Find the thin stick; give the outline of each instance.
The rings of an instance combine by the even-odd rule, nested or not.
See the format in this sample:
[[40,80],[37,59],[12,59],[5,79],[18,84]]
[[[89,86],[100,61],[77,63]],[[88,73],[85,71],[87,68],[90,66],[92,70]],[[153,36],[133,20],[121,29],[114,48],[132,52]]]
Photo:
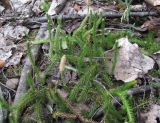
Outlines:
[[[87,14],[81,15],[73,15],[69,14],[71,15],[59,15],[51,16],[52,19],[57,19],[58,17],[62,19],[62,20],[75,19],[81,19],[85,17],[86,15]],[[159,15],[155,12],[131,12],[130,15],[131,16],[143,17],[148,16],[155,16]],[[118,12],[104,12],[106,13],[102,13],[103,18],[104,17],[113,18],[118,18],[122,16],[123,14],[122,12],[116,13]],[[46,22],[47,20],[48,19],[44,16],[45,17],[35,18],[33,19],[32,17],[30,20],[30,18],[26,20],[26,24],[28,21],[29,23],[34,22]],[[25,21],[24,22],[25,24]]]
[[[2,16],[1,18],[0,16],[0,20],[5,21],[9,21],[16,20],[20,23],[26,25],[40,24],[46,22],[47,22],[47,17],[45,16],[41,17],[31,18],[26,17],[24,18],[11,16],[11,17]],[[56,20],[54,19],[61,18],[62,20],[77,19],[83,19],[86,15],[87,14],[79,15],[74,14],[71,14],[67,15],[57,15],[51,16],[51,19]],[[159,15],[157,13],[153,11],[149,12],[145,11],[147,12],[131,12],[130,15],[132,17],[140,17],[151,16],[155,16]],[[101,16],[108,18],[120,18],[123,14],[123,12],[105,12],[101,14],[103,15]]]
[[103,88],[109,95],[114,101],[115,102],[119,104],[120,105],[121,105],[119,101],[110,93],[102,83],[97,80],[94,80],[94,82],[95,82]]

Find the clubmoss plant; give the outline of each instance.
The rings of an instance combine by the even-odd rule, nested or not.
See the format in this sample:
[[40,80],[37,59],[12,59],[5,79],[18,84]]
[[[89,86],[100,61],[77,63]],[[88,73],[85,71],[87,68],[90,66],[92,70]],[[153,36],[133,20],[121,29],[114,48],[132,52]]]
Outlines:
[[[127,35],[131,41],[138,44],[142,48],[150,54],[151,54],[159,49],[158,45],[155,43],[153,43],[153,38],[150,33],[144,40],[136,38],[132,36],[127,32],[110,32],[106,34],[104,31],[105,25],[104,20],[101,15],[91,13],[84,18],[80,26],[71,34],[66,34],[62,29],[62,22],[59,18],[54,22],[57,26],[54,33],[52,31],[53,21],[47,13],[46,15],[48,22],[48,30],[49,38],[45,40],[41,40],[37,42],[32,42],[32,44],[36,45],[38,44],[49,43],[48,60],[50,63],[46,68],[46,69],[42,77],[41,72],[36,65],[35,60],[32,56],[30,43],[28,41],[27,44],[28,56],[32,65],[33,73],[28,75],[26,82],[29,88],[27,91],[19,100],[15,105],[11,106],[6,103],[4,99],[1,99],[1,106],[9,110],[10,116],[10,123],[17,123],[22,121],[23,117],[27,111],[25,110],[31,108],[34,115],[35,113],[35,118],[36,122],[40,123],[47,122],[44,117],[43,109],[47,109],[48,112],[44,114],[46,115],[49,111],[51,119],[51,122],[53,122],[60,117],[64,117],[69,120],[66,122],[73,121],[77,118],[82,122],[89,123],[92,121],[92,117],[96,109],[101,106],[103,109],[104,114],[103,121],[109,123],[125,122],[132,123],[136,122],[134,118],[133,110],[130,102],[132,99],[126,94],[127,90],[133,87],[136,83],[135,81],[123,84],[115,80],[112,75],[109,75],[108,70],[106,59],[104,57],[104,52],[114,47],[114,64],[112,69],[112,73],[114,72],[115,66],[117,62],[117,54],[118,50],[117,43],[114,42],[118,39]],[[61,61],[61,59],[65,58],[65,62],[60,63],[59,72],[60,76],[58,81],[65,84],[61,84],[57,83],[51,86],[47,85],[46,80],[47,76],[50,71],[57,63]],[[74,83],[74,86],[69,86],[69,84],[65,82],[65,77],[63,72],[70,70],[76,72],[78,77],[77,82]],[[76,112],[71,104],[76,102],[79,103],[83,102],[84,103],[92,102],[89,111]],[[62,97],[58,92],[59,86],[65,90],[68,94],[67,98]],[[47,12],[48,8],[47,2],[43,4],[44,12]],[[39,83],[38,87],[36,83],[32,75],[36,75],[36,79]],[[83,114],[87,115],[87,119],[83,118]],[[113,102],[114,102],[120,106],[116,107]],[[129,15],[127,12],[127,18]]]

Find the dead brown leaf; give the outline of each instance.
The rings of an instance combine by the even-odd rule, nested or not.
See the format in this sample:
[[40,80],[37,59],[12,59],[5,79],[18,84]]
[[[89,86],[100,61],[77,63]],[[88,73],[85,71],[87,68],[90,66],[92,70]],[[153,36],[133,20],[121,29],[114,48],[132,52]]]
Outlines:
[[157,30],[160,30],[160,18],[156,18],[145,22],[144,23],[141,27],[142,28],[147,28],[149,30],[154,32],[155,30],[157,33]]
[[2,1],[2,3],[6,10],[7,9],[11,9],[12,7],[11,8],[11,4],[10,0],[0,0],[1,3]]
[[79,4],[75,4],[74,7],[73,7],[76,12],[77,12],[81,10],[81,6]]
[[0,58],[0,69],[4,67],[5,63],[6,63],[5,60],[1,60]]
[[18,84],[19,80],[18,78],[11,78],[13,79],[8,79],[6,83],[6,86],[12,89],[16,89]]
[[147,3],[153,6],[160,6],[160,0],[145,0]]

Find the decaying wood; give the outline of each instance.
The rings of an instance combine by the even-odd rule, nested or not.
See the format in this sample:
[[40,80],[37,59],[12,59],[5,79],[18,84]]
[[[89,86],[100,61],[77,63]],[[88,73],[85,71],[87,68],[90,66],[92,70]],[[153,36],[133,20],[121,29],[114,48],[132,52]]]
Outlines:
[[[57,15],[51,16],[51,20],[52,18],[53,20],[59,18],[63,19],[61,20],[76,19],[82,19],[87,15],[85,14],[83,15]],[[23,21],[24,24],[29,23],[27,24],[32,23],[42,23],[47,21],[47,17],[45,16],[37,18],[29,18]],[[151,15],[149,16],[157,16],[157,13],[155,12],[131,12],[130,15],[131,16],[143,17]],[[121,13],[111,12],[104,12],[106,13],[102,13],[103,18],[104,17],[113,18],[117,18],[122,17],[123,13],[119,12]]]
[[[3,22],[16,20],[19,24],[28,25],[40,24],[40,25],[45,22],[47,22],[47,17],[45,16],[32,18],[24,17],[25,18],[12,16],[9,17],[5,16],[1,16],[0,19],[0,21],[4,21]],[[77,13],[77,15],[73,14],[74,15],[68,14],[70,15],[57,15],[51,16],[51,19],[56,20],[54,19],[61,18],[63,20],[81,19],[83,19],[86,15],[87,14],[82,15],[78,15]],[[131,11],[130,16],[142,17],[149,16],[157,16],[158,14],[156,12],[152,11],[150,12],[132,12]],[[114,12],[106,12],[101,14],[103,15],[101,16],[108,18],[118,18],[122,17],[123,13],[124,12],[118,12],[120,13]]]
[[48,14],[51,15],[59,14],[62,9],[63,9],[65,5],[68,0],[52,0],[51,6],[50,7],[48,11]]
[[[18,102],[18,101],[21,96],[27,89],[26,80],[28,76],[28,75],[32,70],[32,66],[28,57],[27,57],[25,61],[25,63],[21,72],[21,76],[19,82],[19,83],[16,94],[14,101],[14,103]],[[43,39],[44,35],[44,32],[47,30],[46,25],[42,25],[40,28],[38,33],[35,39],[36,41],[40,39]],[[32,52],[33,58],[35,58],[36,61],[36,57],[37,58],[40,47],[40,45],[33,45],[31,52]]]

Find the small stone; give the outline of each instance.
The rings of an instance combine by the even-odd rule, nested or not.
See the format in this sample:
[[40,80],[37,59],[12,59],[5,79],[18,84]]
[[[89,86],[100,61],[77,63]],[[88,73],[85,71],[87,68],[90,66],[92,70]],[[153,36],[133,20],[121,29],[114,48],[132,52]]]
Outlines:
[[127,37],[125,37],[118,40],[117,41],[118,45],[117,52],[117,59],[114,70],[113,71],[114,55],[114,49],[110,50],[111,51],[106,51],[106,53],[105,54],[108,60],[109,64],[109,70],[111,69],[116,79],[117,80],[121,80],[125,82],[127,82],[135,80],[138,78],[141,78],[144,74],[148,73],[148,71],[153,69],[155,63],[153,59],[148,56],[145,55],[140,52],[140,49],[138,45],[130,43]]
[[14,78],[7,80],[6,85],[7,87],[15,90],[17,87],[19,80],[18,78]]

